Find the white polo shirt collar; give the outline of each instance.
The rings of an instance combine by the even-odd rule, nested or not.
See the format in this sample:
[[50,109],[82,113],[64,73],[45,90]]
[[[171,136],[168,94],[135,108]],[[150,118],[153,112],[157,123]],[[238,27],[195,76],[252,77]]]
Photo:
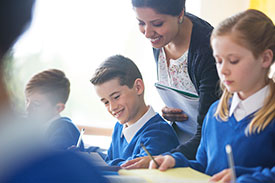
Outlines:
[[264,101],[268,94],[269,90],[269,86],[267,84],[266,86],[255,93],[246,99],[245,100],[241,100],[236,92],[233,95],[232,102],[229,113],[229,116],[232,116],[232,113],[238,122],[250,114],[256,111],[261,108],[264,104]]
[[135,135],[138,131],[139,130],[143,127],[146,122],[150,120],[150,119],[156,115],[156,113],[152,107],[150,105],[149,108],[147,111],[140,119],[130,126],[127,126],[125,123],[123,126],[122,132],[121,135],[122,138],[124,134],[125,139],[129,144],[130,142]]

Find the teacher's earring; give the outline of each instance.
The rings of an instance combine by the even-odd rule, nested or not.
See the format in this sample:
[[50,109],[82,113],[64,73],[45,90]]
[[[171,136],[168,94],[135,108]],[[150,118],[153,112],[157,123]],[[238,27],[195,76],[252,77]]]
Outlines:
[[179,18],[178,23],[181,24],[183,23],[183,19],[185,18],[181,17],[183,18]]

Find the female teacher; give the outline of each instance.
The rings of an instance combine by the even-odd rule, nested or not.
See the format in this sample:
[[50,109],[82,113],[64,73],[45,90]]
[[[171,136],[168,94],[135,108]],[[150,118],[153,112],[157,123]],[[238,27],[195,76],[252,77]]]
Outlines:
[[[201,136],[201,127],[204,118],[211,104],[218,99],[218,77],[215,64],[210,45],[210,37],[213,27],[205,21],[189,13],[185,13],[185,0],[132,0],[132,4],[138,21],[140,30],[151,43],[153,48],[153,52],[157,66],[158,80],[159,83],[181,90],[189,91],[191,93],[196,93],[199,97],[199,101],[197,121],[198,125],[195,136],[172,151],[178,151],[183,153],[188,159],[194,159]],[[181,109],[164,107],[162,110],[164,118],[170,121],[180,121],[184,122],[188,117]],[[149,158],[146,157],[130,161],[122,166],[130,168],[148,167]]]

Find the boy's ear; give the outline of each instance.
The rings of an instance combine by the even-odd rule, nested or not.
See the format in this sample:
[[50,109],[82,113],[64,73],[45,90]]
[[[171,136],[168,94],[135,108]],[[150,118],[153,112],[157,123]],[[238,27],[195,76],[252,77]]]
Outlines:
[[273,59],[273,53],[271,49],[268,49],[264,51],[262,55],[262,64],[263,68],[269,68],[271,66]]
[[56,109],[57,113],[58,113],[62,112],[65,108],[65,104],[61,103],[57,103],[56,105]]
[[144,84],[142,79],[138,78],[135,80],[134,86],[137,93],[139,95],[143,94],[144,90]]

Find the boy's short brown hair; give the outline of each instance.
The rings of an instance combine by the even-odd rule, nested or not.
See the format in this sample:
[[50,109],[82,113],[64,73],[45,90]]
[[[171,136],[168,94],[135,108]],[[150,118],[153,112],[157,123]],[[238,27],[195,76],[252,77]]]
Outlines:
[[60,103],[66,103],[68,99],[70,91],[70,83],[68,79],[65,75],[65,73],[60,70],[54,69],[50,69],[41,72],[33,76],[27,84],[25,90],[26,94],[30,94],[34,91],[38,91],[50,95],[51,102],[55,104]]
[[134,62],[128,58],[125,57],[121,55],[116,55],[110,57],[101,64],[96,70],[94,75],[92,79],[90,80],[93,85],[97,85],[102,84],[106,82],[115,78],[118,78],[121,86],[126,85],[130,88],[132,88],[134,84],[136,79],[138,78],[142,79],[142,76],[138,68]]

